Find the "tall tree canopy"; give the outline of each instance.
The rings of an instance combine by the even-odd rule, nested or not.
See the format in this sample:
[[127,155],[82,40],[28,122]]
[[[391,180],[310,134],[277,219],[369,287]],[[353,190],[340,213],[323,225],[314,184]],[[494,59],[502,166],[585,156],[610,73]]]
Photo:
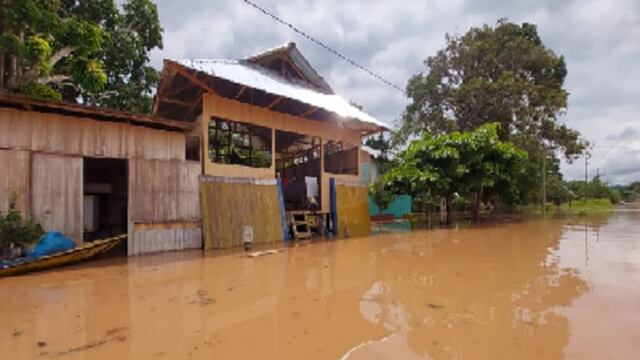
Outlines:
[[567,70],[564,58],[557,55],[543,45],[535,25],[525,23],[518,25],[501,20],[493,27],[487,25],[471,29],[462,36],[446,36],[446,47],[424,61],[429,71],[410,78],[407,88],[410,103],[405,110],[399,136],[404,139],[408,136],[429,132],[437,134],[456,130],[469,131],[485,123],[500,122],[500,139],[511,141],[531,153],[544,147],[557,149],[569,158],[581,153],[584,148],[578,133],[557,121],[558,115],[566,111],[568,94],[564,87]]
[[474,131],[464,132],[455,131],[449,134],[432,135],[425,132],[421,138],[412,142],[395,160],[395,165],[378,180],[383,184],[372,186],[373,192],[382,190],[397,194],[409,194],[416,198],[421,198],[427,193],[434,197],[445,197],[449,209],[454,192],[467,196],[473,193],[481,193],[485,190],[507,202],[517,201],[519,196],[516,178],[523,172],[526,153],[516,147],[512,143],[500,141],[498,135],[498,123],[482,125]]
[[162,48],[162,29],[159,24],[157,8],[150,0],[129,0],[119,9],[114,0],[0,0],[0,89],[43,97],[83,102],[89,104],[139,112],[149,112],[151,103],[152,92],[158,82],[158,72],[149,65],[149,53],[153,48]]

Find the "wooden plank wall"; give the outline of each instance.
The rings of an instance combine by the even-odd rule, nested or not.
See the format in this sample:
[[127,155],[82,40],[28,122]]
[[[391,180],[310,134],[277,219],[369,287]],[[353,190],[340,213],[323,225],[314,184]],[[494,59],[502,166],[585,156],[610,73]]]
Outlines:
[[18,196],[17,201],[17,208],[22,214],[25,219],[30,215],[29,194],[30,188],[29,184],[30,174],[30,153],[27,151],[13,150],[0,150],[0,212],[7,214],[10,198],[14,192]]
[[185,160],[185,137],[183,133],[148,128],[121,123],[96,121],[91,119],[5,108],[0,108],[0,148],[6,148],[91,157],[124,158],[144,158],[148,159]]
[[200,221],[199,176],[201,172],[200,162],[132,159],[129,162],[129,217],[132,224],[129,246],[129,254],[133,255],[166,250],[178,250],[190,248],[202,248]]
[[31,202],[32,217],[42,224],[46,231],[59,231],[66,235],[71,237],[78,243],[82,243],[83,177],[83,161],[81,157],[74,157],[50,154],[34,153],[32,160],[31,189],[32,193]]
[[205,177],[201,183],[201,196],[203,216],[203,228],[205,243],[205,249],[215,249],[236,247],[242,245],[242,233],[244,225],[252,226],[254,233],[254,244],[274,243],[283,241],[282,229],[280,223],[280,211],[275,181],[232,178]]

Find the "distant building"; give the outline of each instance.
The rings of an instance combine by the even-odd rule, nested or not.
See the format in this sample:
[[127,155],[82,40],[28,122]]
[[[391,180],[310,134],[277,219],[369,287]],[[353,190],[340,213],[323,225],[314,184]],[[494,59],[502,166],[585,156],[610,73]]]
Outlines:
[[[382,212],[371,196],[368,197],[369,207],[369,215],[375,219],[384,219],[391,220],[390,216],[396,219],[400,219],[412,212],[412,197],[408,195],[400,195],[395,198]],[[381,152],[365,145],[363,145],[360,150],[361,164],[360,170],[362,181],[370,185],[374,183],[381,174],[380,164],[377,159],[379,159]]]

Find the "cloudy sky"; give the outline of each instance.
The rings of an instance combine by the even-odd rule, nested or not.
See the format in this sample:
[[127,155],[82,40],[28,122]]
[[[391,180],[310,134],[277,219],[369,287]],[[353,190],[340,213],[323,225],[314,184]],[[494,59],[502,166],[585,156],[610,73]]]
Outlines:
[[[570,94],[568,113],[559,119],[579,131],[595,145],[589,173],[592,177],[598,170],[610,183],[623,183],[640,179],[640,0],[422,0],[400,1],[364,0],[291,0],[287,1],[252,0],[261,6],[392,81],[404,87],[410,75],[425,71],[423,60],[443,47],[445,33],[463,33],[471,27],[505,18],[515,22],[529,22],[537,24],[544,43],[554,51],[566,57],[569,73],[566,86]],[[240,58],[289,41],[294,41],[312,64],[341,95],[364,106],[366,111],[386,122],[395,123],[407,102],[403,94],[373,78],[313,44],[239,0],[156,0],[164,30],[164,50],[153,52],[152,59],[154,65],[160,67],[163,58]],[[570,179],[584,177],[584,161],[580,158],[576,163],[563,165],[563,173]]]

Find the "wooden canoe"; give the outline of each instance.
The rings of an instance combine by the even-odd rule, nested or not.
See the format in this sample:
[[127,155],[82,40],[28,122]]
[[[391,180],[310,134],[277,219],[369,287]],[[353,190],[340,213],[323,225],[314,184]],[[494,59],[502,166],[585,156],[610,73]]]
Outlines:
[[65,265],[71,264],[85,260],[110,250],[128,236],[124,234],[115,237],[88,242],[70,250],[38,258],[25,258],[2,264],[0,264],[0,277],[17,275],[35,271],[43,270]]

